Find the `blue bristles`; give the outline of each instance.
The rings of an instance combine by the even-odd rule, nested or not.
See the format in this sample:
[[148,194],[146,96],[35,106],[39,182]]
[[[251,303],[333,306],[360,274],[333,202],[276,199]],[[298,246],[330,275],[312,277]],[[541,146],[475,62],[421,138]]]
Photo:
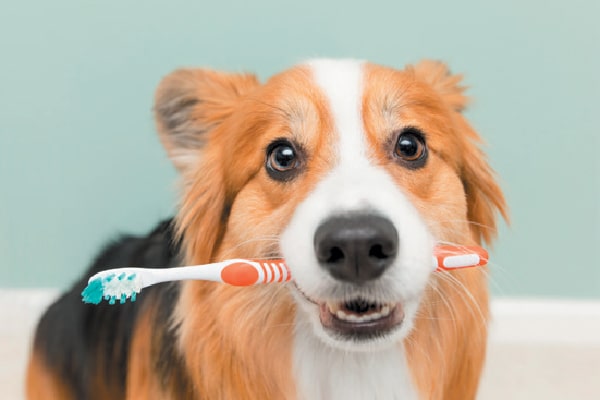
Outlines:
[[103,295],[103,285],[101,279],[93,279],[82,292],[83,302],[88,303],[94,304],[98,304],[102,301]]
[[123,304],[127,302],[128,296],[134,303],[137,293],[135,292],[140,290],[135,284],[136,273],[122,273],[118,275],[112,274],[104,276],[98,276],[89,281],[88,285],[81,293],[83,302],[93,304],[99,304],[104,298],[110,305],[118,303]]

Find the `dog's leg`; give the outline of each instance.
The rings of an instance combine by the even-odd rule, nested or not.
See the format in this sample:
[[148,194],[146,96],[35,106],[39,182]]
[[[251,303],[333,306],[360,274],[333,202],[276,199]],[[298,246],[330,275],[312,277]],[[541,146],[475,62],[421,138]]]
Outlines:
[[75,400],[68,385],[60,380],[47,366],[42,356],[33,351],[28,364],[25,387],[27,400],[51,400],[55,399],[70,400]]

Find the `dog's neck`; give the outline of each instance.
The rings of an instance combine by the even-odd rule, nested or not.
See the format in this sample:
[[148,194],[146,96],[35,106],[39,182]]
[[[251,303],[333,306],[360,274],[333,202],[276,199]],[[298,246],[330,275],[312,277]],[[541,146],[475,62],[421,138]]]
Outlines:
[[298,400],[413,400],[417,398],[410,376],[402,346],[371,352],[352,352],[333,348],[325,344],[310,331],[310,327],[303,324],[296,328],[294,348],[294,370],[298,393]]

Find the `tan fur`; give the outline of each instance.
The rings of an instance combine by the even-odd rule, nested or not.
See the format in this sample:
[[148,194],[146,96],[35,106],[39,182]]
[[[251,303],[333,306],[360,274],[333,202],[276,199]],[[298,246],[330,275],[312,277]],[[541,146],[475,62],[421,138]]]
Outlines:
[[[154,320],[154,305],[150,305],[145,311],[140,319],[136,324],[129,353],[129,372],[127,376],[126,391],[126,400],[168,400],[172,398],[164,389],[161,385],[160,378],[156,376],[153,367],[155,349],[153,347],[153,338],[155,337]],[[170,388],[169,389],[176,391],[176,388]]]
[[295,391],[295,385],[291,378],[291,358],[290,345],[292,338],[294,311],[291,300],[283,288],[276,290],[261,287],[243,288],[221,287],[208,283],[193,284],[188,282],[185,288],[179,309],[179,313],[185,313],[185,322],[182,328],[180,341],[181,351],[186,355],[186,365],[195,386],[199,388],[200,397],[215,399],[278,399],[293,398]]
[[48,399],[75,400],[69,388],[68,383],[62,381],[46,364],[42,357],[33,352],[28,363],[25,384],[26,398],[30,400],[43,400]]

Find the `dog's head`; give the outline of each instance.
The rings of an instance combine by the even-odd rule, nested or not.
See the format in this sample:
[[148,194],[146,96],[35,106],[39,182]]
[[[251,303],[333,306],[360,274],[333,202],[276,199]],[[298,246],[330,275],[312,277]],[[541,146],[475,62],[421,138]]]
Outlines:
[[450,75],[443,64],[427,61],[401,71],[350,60],[316,60],[286,71],[261,84],[252,75],[234,75],[205,70],[179,70],[165,78],[158,89],[155,108],[160,137],[176,167],[182,172],[183,194],[178,222],[189,264],[234,257],[284,257],[292,272],[295,283],[288,285],[297,305],[299,319],[309,324],[316,335],[334,347],[349,349],[372,348],[394,342],[408,334],[432,271],[431,260],[433,246],[438,242],[469,244],[491,239],[495,232],[497,211],[504,213],[504,200],[485,158],[478,146],[478,136],[461,114],[466,102],[457,76]]

